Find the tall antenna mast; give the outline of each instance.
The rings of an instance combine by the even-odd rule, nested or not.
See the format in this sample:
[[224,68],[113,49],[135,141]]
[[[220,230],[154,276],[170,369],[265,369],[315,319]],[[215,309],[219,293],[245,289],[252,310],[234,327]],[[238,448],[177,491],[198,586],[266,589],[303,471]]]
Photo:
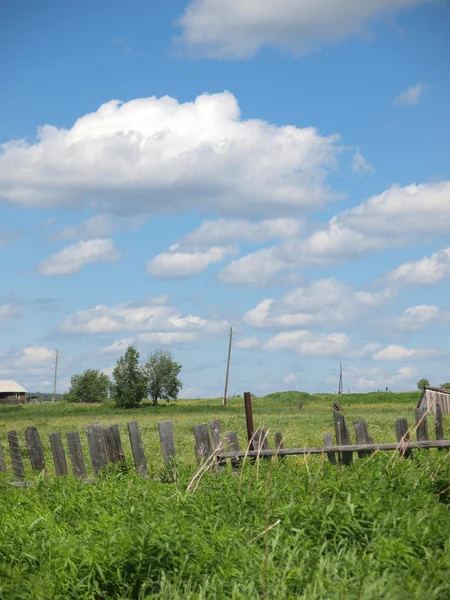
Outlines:
[[343,394],[343,374],[342,367],[342,363],[340,360],[340,370],[339,385],[339,389],[338,394]]
[[57,379],[58,361],[59,355],[59,351],[60,350],[56,349],[56,358],[55,365],[54,384],[53,403],[56,401],[56,391]]
[[231,356],[232,338],[232,327],[230,327],[229,342],[228,356],[227,365],[224,396],[223,399],[222,404],[224,407],[227,403],[227,399],[228,383],[229,376],[230,360]]

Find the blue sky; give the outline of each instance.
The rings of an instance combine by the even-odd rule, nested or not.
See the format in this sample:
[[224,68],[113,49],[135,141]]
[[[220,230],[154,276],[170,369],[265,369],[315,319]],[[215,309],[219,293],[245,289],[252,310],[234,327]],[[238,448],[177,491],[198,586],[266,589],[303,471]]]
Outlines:
[[156,348],[169,348],[183,365],[184,397],[219,396],[223,393],[229,326],[235,329],[229,393],[267,393],[277,390],[336,391],[339,360],[344,363],[344,386],[352,391],[412,389],[423,375],[436,385],[450,380],[449,310],[450,274],[450,70],[450,3],[430,0],[342,0],[287,0],[283,5],[269,0],[179,0],[167,3],[144,0],[102,0],[71,3],[4,0],[0,8],[0,60],[2,92],[0,98],[0,378],[16,380],[30,390],[51,390],[55,348],[61,352],[59,391],[67,390],[71,375],[93,366],[109,373],[130,342],[135,344],[143,357]]

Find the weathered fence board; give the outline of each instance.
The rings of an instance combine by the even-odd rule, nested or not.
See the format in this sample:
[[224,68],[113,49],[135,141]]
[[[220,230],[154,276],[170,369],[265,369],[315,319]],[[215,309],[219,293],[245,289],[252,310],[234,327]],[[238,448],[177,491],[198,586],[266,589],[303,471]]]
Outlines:
[[174,429],[173,422],[170,420],[166,421],[160,422],[159,421],[158,426],[160,441],[164,463],[167,465],[170,464],[170,460],[176,456],[175,444],[174,435]]
[[12,430],[7,432],[8,443],[10,452],[10,455],[14,476],[17,479],[24,479],[24,468],[18,436],[16,431]]
[[52,454],[55,468],[55,472],[57,477],[63,476],[68,474],[67,464],[65,454],[64,448],[63,447],[60,433],[53,433],[49,435]]
[[102,427],[100,424],[94,424],[86,427],[86,433],[93,472],[96,477],[102,468],[107,464],[108,460],[107,452]]
[[444,434],[443,428],[443,424],[442,409],[441,404],[438,400],[435,406],[435,418],[434,422],[435,424],[436,440],[441,440],[445,439]]
[[254,450],[268,450],[269,448],[268,435],[265,429],[259,429],[255,431],[253,441],[253,446]]
[[[349,431],[347,425],[345,421],[345,417],[339,412],[334,412],[335,433],[336,437],[336,441],[338,446],[351,446],[351,441]],[[347,465],[352,464],[353,460],[353,452],[347,452],[340,450],[338,456],[340,464]]]
[[[237,432],[230,432],[225,435],[226,446],[228,451],[235,452],[239,452],[240,449]],[[233,469],[237,469],[239,464],[239,459],[231,459],[230,462]]]
[[42,445],[39,434],[36,427],[30,426],[25,429],[25,438],[31,464],[33,471],[41,471],[45,470],[45,460]]
[[[220,423],[217,419],[210,422],[210,426],[212,443],[214,451],[218,451],[222,449],[223,445],[222,440]],[[222,460],[218,457],[217,462],[219,469],[222,469],[226,467],[226,461]]]
[[[327,432],[325,432],[323,437],[324,441],[324,446],[327,447],[333,446],[333,442],[332,438],[331,433]],[[329,453],[327,454],[328,460],[331,464],[336,465],[337,463],[336,459],[336,455],[333,453]]]
[[7,472],[6,465],[3,452],[3,449],[0,443],[0,472]]
[[410,435],[407,420],[406,418],[395,419],[395,428],[396,432],[397,440],[400,445],[400,454],[404,455],[405,458],[409,458],[411,455],[411,450],[405,447],[405,444],[410,442]]
[[417,441],[425,441],[429,439],[428,433],[427,410],[426,408],[415,408],[416,431]]
[[148,475],[147,465],[144,450],[143,444],[139,428],[137,421],[128,422],[128,429],[131,446],[136,470],[138,474],[144,477]]
[[195,442],[195,451],[198,462],[206,459],[210,456],[212,452],[211,445],[208,428],[206,424],[201,424],[193,427]]
[[66,434],[67,441],[69,450],[69,454],[72,468],[72,472],[75,477],[83,478],[87,478],[84,459],[79,435],[78,431],[73,431]]
[[112,425],[103,429],[103,433],[107,454],[108,460],[112,463],[117,463],[125,461],[125,455],[124,453],[119,430],[117,425]]
[[[353,422],[356,440],[356,443],[361,445],[364,444],[369,444],[370,442],[366,423],[364,419],[358,419],[360,420]],[[369,452],[361,451],[357,453],[359,458],[364,458],[369,455]]]
[[275,432],[274,436],[275,448],[279,449],[283,449],[284,447],[283,437],[281,433],[282,432]]

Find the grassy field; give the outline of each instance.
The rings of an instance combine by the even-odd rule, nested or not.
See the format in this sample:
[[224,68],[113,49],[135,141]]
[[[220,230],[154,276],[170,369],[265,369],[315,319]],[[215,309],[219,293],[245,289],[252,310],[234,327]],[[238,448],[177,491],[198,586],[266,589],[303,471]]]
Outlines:
[[[0,408],[0,439],[5,450],[6,431],[16,428],[22,443],[25,426],[37,425],[48,454],[48,432],[78,430],[93,422],[119,424],[123,441],[127,442],[126,421],[138,419],[152,478],[140,479],[131,466],[107,469],[95,484],[88,485],[72,478],[38,477],[36,484],[26,490],[8,485],[9,474],[0,476],[0,598],[5,600],[87,599],[230,599],[388,600],[418,599],[443,600],[450,599],[450,461],[448,452],[428,451],[416,452],[412,460],[400,460],[397,453],[376,454],[347,468],[334,467],[321,457],[316,457],[246,463],[241,473],[205,474],[196,487],[187,488],[195,472],[192,427],[218,417],[224,431],[238,431],[242,443],[246,437],[242,398],[233,398],[227,407],[221,407],[220,400],[181,401],[177,404],[120,411],[111,406],[47,404]],[[254,399],[255,424],[283,432],[287,446],[322,445],[322,432],[333,430],[331,403],[337,397],[290,392]],[[398,394],[381,393],[340,397],[348,423],[363,416],[375,441],[395,441],[394,419],[405,415],[411,425],[419,393]],[[169,471],[163,468],[157,434],[157,421],[173,419],[179,464]],[[447,415],[444,425],[448,435],[450,423]],[[296,408],[300,399],[304,409]]]

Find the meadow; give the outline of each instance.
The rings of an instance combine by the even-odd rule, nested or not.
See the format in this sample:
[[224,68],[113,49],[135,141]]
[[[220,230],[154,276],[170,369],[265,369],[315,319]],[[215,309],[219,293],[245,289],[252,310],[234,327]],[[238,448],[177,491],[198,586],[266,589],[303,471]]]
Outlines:
[[[295,457],[273,461],[246,462],[239,472],[206,473],[196,486],[188,486],[197,470],[192,426],[219,418],[223,432],[237,430],[242,446],[246,437],[243,399],[238,397],[222,408],[220,399],[182,401],[168,405],[122,411],[110,405],[43,404],[0,408],[0,440],[5,451],[6,430],[16,429],[22,442],[26,425],[37,425],[47,454],[49,433],[83,429],[94,422],[119,425],[128,457],[126,422],[136,418],[140,426],[151,477],[146,480],[137,476],[131,465],[107,468],[93,485],[69,477],[61,478],[39,475],[31,487],[19,488],[8,485],[9,475],[0,476],[0,599],[80,598],[85,599],[248,599],[361,600],[421,598],[447,600],[450,596],[450,465],[449,452],[416,451],[411,460],[400,460],[398,453],[375,454],[348,467],[332,466],[322,457]],[[254,399],[254,423],[284,434],[286,446],[322,445],[323,431],[333,432],[332,396],[287,392]],[[364,416],[372,436],[379,442],[395,440],[394,419],[405,416],[412,425],[419,392],[401,394],[381,393],[340,396],[347,422]],[[168,419],[174,420],[177,460],[169,470],[162,463],[156,422]],[[450,424],[448,414],[444,423],[447,436]]]

